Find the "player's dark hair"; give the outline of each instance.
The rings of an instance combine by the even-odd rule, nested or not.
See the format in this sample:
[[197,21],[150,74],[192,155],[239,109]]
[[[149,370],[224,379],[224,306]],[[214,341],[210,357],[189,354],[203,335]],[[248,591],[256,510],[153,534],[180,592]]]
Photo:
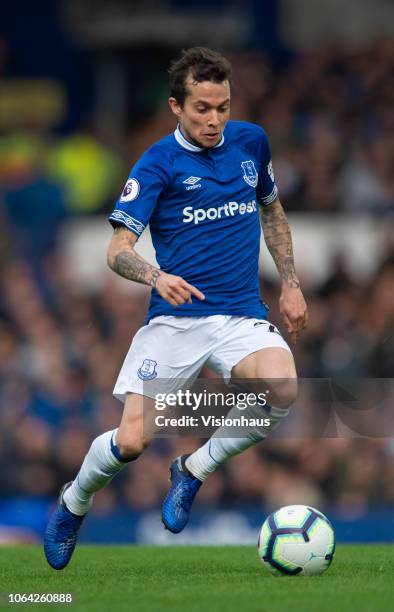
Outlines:
[[187,93],[186,86],[186,80],[189,74],[195,82],[210,81],[216,83],[221,83],[227,79],[231,84],[232,71],[231,64],[224,56],[217,52],[205,47],[193,47],[182,51],[181,57],[175,60],[171,65],[169,71],[169,75],[170,95],[175,98],[180,105],[183,106]]

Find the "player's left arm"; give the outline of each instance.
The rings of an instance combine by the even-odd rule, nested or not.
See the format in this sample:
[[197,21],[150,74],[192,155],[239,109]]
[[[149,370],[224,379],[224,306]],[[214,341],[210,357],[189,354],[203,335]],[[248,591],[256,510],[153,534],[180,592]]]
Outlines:
[[296,273],[294,259],[292,240],[289,224],[278,196],[269,206],[260,206],[260,217],[265,241],[278,270],[281,280],[280,311],[293,342],[295,345],[300,332],[307,326],[308,312],[306,303],[302,293],[299,280]]

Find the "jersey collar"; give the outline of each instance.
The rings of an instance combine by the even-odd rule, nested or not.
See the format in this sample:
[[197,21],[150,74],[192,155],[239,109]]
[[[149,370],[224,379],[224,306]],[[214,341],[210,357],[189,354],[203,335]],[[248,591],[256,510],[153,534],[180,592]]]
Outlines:
[[[195,152],[200,152],[206,149],[202,148],[204,147],[199,147],[193,144],[186,139],[182,133],[179,124],[178,124],[174,132],[175,139],[182,147],[190,151]],[[224,135],[222,134],[221,140],[212,148],[215,149],[223,145],[224,141]]]

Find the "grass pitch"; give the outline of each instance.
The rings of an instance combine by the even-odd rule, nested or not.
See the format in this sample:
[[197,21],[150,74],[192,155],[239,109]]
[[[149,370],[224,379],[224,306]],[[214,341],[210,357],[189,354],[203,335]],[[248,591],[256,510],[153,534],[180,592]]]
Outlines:
[[[250,547],[179,547],[175,548],[119,546],[78,546],[70,564],[65,570],[55,571],[48,567],[40,547],[0,547],[0,589],[2,593],[1,608],[32,610],[64,610],[90,612],[121,612],[125,611],[140,612],[285,612],[289,611],[302,612],[386,612],[394,607],[394,546],[338,546],[332,566],[320,577],[275,577],[265,572],[257,556],[257,550]],[[73,604],[7,604],[6,593],[73,593]]]

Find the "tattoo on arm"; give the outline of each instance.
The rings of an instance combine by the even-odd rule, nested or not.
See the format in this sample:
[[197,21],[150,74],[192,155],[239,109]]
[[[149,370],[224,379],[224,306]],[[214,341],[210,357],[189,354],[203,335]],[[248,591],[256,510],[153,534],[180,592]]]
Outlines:
[[158,279],[162,272],[157,268],[151,265],[133,250],[134,244],[136,240],[135,236],[129,231],[119,225],[115,230],[114,234],[116,237],[116,245],[113,253],[110,253],[108,258],[109,264],[113,271],[126,279],[155,287]]
[[278,198],[274,203],[269,206],[260,208],[260,215],[265,241],[278,270],[282,281],[286,282],[291,288],[299,288],[300,284],[295,271],[294,256],[290,228],[285,213]]
[[123,251],[116,255],[114,259],[113,270],[118,274],[124,278],[155,287],[158,279],[161,273],[158,269],[151,265],[147,262],[135,252]]

